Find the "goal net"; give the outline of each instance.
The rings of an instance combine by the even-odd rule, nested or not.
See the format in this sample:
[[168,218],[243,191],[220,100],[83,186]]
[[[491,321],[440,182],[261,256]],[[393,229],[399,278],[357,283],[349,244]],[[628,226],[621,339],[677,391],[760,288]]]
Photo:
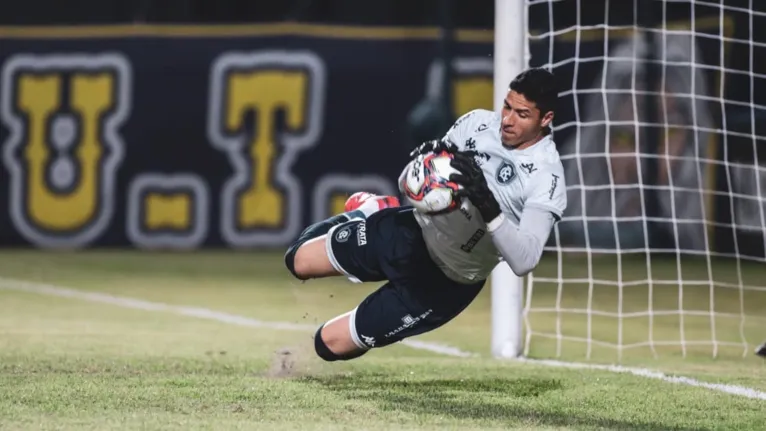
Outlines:
[[629,358],[696,355],[729,356],[750,355],[766,338],[766,33],[766,2],[758,0],[527,0],[529,65],[551,68],[562,86],[553,131],[565,167],[568,209],[551,238],[543,262],[526,281],[524,303],[524,355],[614,361]]

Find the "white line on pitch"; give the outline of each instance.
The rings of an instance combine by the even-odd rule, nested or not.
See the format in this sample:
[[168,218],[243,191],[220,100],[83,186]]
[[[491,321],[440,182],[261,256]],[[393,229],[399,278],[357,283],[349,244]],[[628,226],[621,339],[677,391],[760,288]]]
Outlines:
[[680,384],[697,387],[700,387],[712,390],[754,399],[766,400],[766,393],[755,389],[734,385],[703,382],[688,377],[674,376],[667,375],[661,372],[640,368],[626,367],[615,365],[576,363],[553,360],[531,359],[521,359],[522,362],[553,367],[573,369],[583,369],[605,371],[616,373],[632,374],[636,376],[660,380],[670,383]]
[[[263,321],[241,316],[198,307],[180,306],[96,292],[88,292],[54,285],[4,278],[0,278],[0,289],[21,291],[107,304],[133,309],[162,312],[216,321],[240,326],[281,330],[302,331],[316,331],[317,326],[284,322]],[[408,339],[401,343],[412,348],[451,356],[464,357],[478,356],[475,354],[463,351],[455,347],[435,343]]]
[[[96,292],[89,292],[52,285],[4,278],[0,278],[0,289],[13,290],[88,301],[147,311],[156,311],[211,320],[241,326],[282,330],[305,331],[316,330],[315,326],[303,324],[264,321],[198,307],[178,306]],[[630,374],[641,377],[661,380],[665,382],[705,388],[711,390],[755,399],[766,400],[766,393],[755,389],[734,385],[709,383],[686,377],[670,376],[663,373],[647,369],[609,365],[579,363],[523,358],[521,362],[552,367],[595,370]],[[451,356],[464,357],[474,357],[478,354],[463,351],[457,348],[440,344],[409,339],[401,343],[413,348]]]

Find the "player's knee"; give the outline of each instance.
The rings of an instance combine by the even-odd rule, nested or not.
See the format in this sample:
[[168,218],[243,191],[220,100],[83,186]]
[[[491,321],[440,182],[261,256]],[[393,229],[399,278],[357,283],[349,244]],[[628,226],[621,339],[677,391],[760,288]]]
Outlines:
[[323,327],[321,325],[315,334],[314,341],[314,345],[316,353],[319,357],[326,361],[330,362],[335,361],[339,359],[337,355],[329,348],[323,339],[321,331]]
[[[317,252],[316,247],[312,246],[304,240],[296,240],[288,249],[285,255],[285,264],[289,271],[299,280],[307,280],[311,278],[323,274],[317,274],[317,270],[312,262],[312,252]],[[323,244],[320,250],[324,250]]]
[[322,334],[323,324],[317,331],[314,338],[314,344],[317,355],[324,360],[329,362],[338,361],[344,361],[357,358],[365,354],[367,350],[356,349],[349,352],[343,352],[339,345],[341,343],[336,343],[335,340],[325,340]]
[[299,280],[305,280],[339,275],[340,273],[333,264],[327,252],[327,243],[324,236],[320,236],[304,241],[300,241],[292,244],[288,249],[285,255],[285,264],[289,271]]
[[306,280],[308,278],[303,257],[298,255],[298,251],[305,241],[299,239],[292,243],[289,247],[284,257],[286,267],[291,273],[295,277],[301,280]]

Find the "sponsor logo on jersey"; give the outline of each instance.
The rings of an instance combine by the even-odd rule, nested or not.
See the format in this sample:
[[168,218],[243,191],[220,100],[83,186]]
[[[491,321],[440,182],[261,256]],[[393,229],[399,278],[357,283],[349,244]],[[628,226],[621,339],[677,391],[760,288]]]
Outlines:
[[414,326],[423,320],[434,311],[430,309],[417,316],[413,317],[412,315],[408,314],[401,318],[402,325],[384,335],[385,338],[389,338],[397,334],[403,330]]
[[552,177],[551,186],[549,190],[549,200],[552,200],[555,191],[557,187],[559,176],[552,174]]
[[467,253],[470,253],[476,245],[486,233],[483,229],[477,229],[474,233],[465,244],[461,245],[461,250]]
[[467,150],[475,150],[476,148],[476,140],[471,137],[469,137],[465,142],[465,146]]
[[374,337],[370,337],[365,335],[360,334],[360,336],[365,344],[370,347],[374,347],[376,343],[376,341]]
[[363,246],[367,244],[366,233],[366,224],[365,222],[361,222],[358,227],[357,230],[357,240],[358,246]]
[[537,170],[533,163],[523,163],[519,165],[521,166],[521,168],[527,171],[528,175]]
[[472,220],[472,216],[468,210],[464,207],[460,206],[459,210],[464,216],[468,221]]

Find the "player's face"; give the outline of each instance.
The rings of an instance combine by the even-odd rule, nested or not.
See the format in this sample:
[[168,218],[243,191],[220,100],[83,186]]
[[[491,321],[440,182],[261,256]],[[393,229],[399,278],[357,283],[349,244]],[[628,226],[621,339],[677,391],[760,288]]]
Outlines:
[[547,112],[544,116],[540,111],[534,102],[529,101],[521,94],[514,91],[509,91],[505,99],[502,113],[501,132],[501,140],[505,146],[516,148],[536,142],[542,135],[542,130],[550,123],[553,118],[553,112]]

